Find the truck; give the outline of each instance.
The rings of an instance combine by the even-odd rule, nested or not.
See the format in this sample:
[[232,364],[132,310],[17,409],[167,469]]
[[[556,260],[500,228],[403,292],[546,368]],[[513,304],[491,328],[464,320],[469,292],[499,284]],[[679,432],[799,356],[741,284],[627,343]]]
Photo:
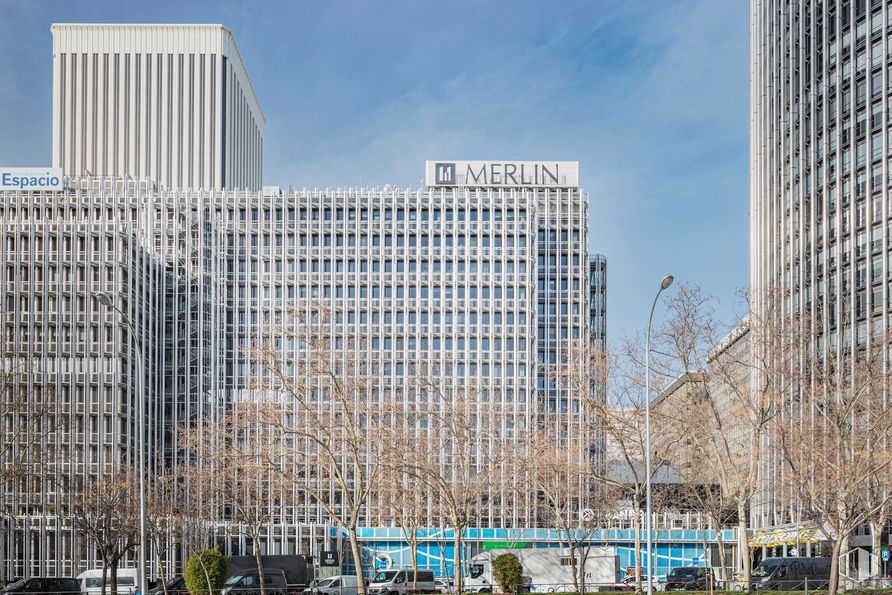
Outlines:
[[[87,595],[99,595],[103,590],[103,583],[105,586],[105,592],[110,594],[111,578],[110,571],[99,568],[84,571],[76,577],[81,586],[81,592]],[[131,595],[139,591],[139,570],[136,568],[118,568],[116,573],[117,591],[117,595]]]
[[[478,593],[491,593],[498,590],[498,586],[492,575],[492,562],[500,555],[507,553],[514,554],[520,562],[523,572],[522,590],[535,593],[563,591],[572,591],[574,586],[571,548],[547,548],[496,549],[485,551],[471,558],[467,566],[467,578],[463,584],[466,591]],[[584,567],[585,589],[596,590],[601,586],[611,587],[620,581],[620,568],[619,557],[613,547],[597,547],[593,546],[589,548]],[[576,551],[577,565],[581,564],[581,553]]]
[[[286,579],[288,594],[301,593],[310,583],[315,576],[311,562],[305,555],[268,555],[260,557],[264,570],[273,569],[279,569],[283,571]],[[232,556],[227,559],[227,576],[229,577],[246,570],[257,570],[257,562],[254,556]]]

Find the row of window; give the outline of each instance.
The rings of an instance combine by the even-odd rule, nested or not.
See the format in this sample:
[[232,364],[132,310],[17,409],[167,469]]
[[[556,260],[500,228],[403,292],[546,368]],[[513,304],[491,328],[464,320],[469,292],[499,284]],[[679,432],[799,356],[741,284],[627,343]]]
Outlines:
[[[335,313],[334,319],[337,324],[369,323],[374,324],[422,324],[491,325],[495,326],[508,325],[524,325],[526,321],[526,313],[522,311],[517,312],[507,311],[503,312],[499,311],[492,312],[484,311],[447,311],[417,311],[405,312],[379,311],[339,312]],[[255,325],[260,324],[262,318],[259,312],[255,311],[249,312],[239,311],[237,315],[230,311],[227,315],[227,323],[232,324],[237,320],[240,325],[250,324]]]
[[238,239],[238,246],[244,248],[250,247],[258,249],[276,247],[293,249],[298,245],[302,247],[395,247],[465,247],[524,248],[528,245],[526,235],[510,235],[444,234],[440,235],[416,234],[376,234],[310,233],[312,234],[240,235]]
[[[290,285],[285,288],[276,287],[275,298],[332,298],[339,299],[343,298],[378,299],[382,298],[459,299],[491,299],[523,299],[527,296],[525,287],[492,287],[486,286],[454,287],[401,286],[334,286],[328,285],[307,287]],[[250,288],[239,286],[237,296],[241,300],[258,300],[260,295],[260,288],[253,284]],[[274,299],[269,287],[263,287],[263,299]],[[230,287],[230,297],[235,298],[236,294]]]
[[[453,376],[475,378],[483,377],[500,378],[525,378],[527,374],[527,364],[519,363],[456,362],[450,366],[442,367],[438,374],[449,378]],[[413,375],[412,366],[402,362],[386,363],[381,365],[380,374],[385,377],[397,376],[401,377]],[[251,373],[255,377],[262,374],[263,369],[240,363],[237,368],[240,377],[244,378],[253,369]],[[291,376],[294,372],[292,365],[286,364],[284,368],[284,375]]]
[[257,207],[249,209],[243,207],[238,209],[232,218],[239,221],[308,221],[370,221],[391,221],[467,221],[525,221],[527,214],[526,209],[507,208],[503,209],[453,208],[434,209],[390,208],[285,208],[261,209]]
[[251,260],[227,261],[227,271],[234,274],[237,265],[238,273],[288,273],[301,272],[324,273],[383,272],[460,273],[503,273],[511,274],[515,272],[526,273],[528,264],[525,260],[489,261],[440,259],[424,260],[359,260],[291,260],[283,261],[278,259],[273,262],[266,260],[251,259]]

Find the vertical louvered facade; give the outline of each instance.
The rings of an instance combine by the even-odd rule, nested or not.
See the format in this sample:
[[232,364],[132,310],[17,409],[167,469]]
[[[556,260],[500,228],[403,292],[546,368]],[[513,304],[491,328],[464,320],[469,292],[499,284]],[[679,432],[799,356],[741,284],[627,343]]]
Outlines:
[[262,186],[262,169],[264,117],[234,39],[223,25],[133,25],[53,24],[53,166],[62,168],[65,175],[149,179],[168,188],[216,189],[229,188],[256,190]]

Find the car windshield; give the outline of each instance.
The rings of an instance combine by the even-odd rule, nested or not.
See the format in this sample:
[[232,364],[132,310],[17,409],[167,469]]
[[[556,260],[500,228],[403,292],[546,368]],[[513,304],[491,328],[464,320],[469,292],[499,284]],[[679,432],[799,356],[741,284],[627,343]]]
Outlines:
[[469,568],[470,572],[470,576],[473,578],[479,578],[483,574],[484,570],[484,564],[471,564]]
[[335,579],[331,578],[320,580],[316,586],[321,587],[326,587],[330,586]]
[[397,575],[397,571],[381,571],[376,574],[372,582],[390,582]]
[[228,577],[224,583],[224,585],[232,585],[236,584],[242,579],[244,575],[237,574],[232,576]]
[[0,592],[4,592],[13,591],[21,588],[25,586],[29,579],[21,579],[8,585],[0,591]]
[[676,568],[671,571],[670,576],[675,577],[689,577],[696,576],[698,569],[696,568]]
[[769,576],[774,572],[777,567],[777,564],[766,564],[761,564],[752,572],[752,576],[756,578],[761,578]]

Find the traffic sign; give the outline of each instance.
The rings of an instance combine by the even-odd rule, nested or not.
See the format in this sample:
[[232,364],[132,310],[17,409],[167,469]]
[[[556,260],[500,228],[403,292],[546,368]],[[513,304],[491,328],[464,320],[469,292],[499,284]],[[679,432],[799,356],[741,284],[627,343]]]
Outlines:
[[887,547],[883,547],[881,550],[881,557],[883,561],[889,561],[892,556],[892,551]]

